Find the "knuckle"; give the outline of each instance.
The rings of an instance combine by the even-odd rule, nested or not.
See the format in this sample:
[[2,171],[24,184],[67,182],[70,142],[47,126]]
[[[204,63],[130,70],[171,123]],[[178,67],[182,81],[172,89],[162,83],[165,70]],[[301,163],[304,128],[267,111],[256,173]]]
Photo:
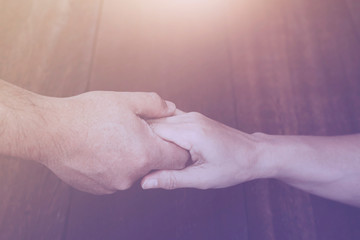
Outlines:
[[203,115],[201,113],[197,112],[191,112],[187,114],[189,115],[191,119],[198,120],[202,119],[203,117]]
[[154,92],[149,92],[148,95],[149,99],[155,101],[163,101],[159,94]]
[[164,99],[157,93],[153,92],[149,92],[148,94],[147,92],[147,101],[157,106],[160,106],[165,109],[167,108],[167,105]]
[[176,178],[174,174],[169,174],[167,180],[167,182],[166,189],[171,190],[175,189],[177,187],[176,182],[177,182]]
[[191,112],[190,114],[189,112],[188,118],[189,116],[189,120],[195,128],[196,127],[206,125],[205,122],[206,124],[205,120],[205,116],[203,114],[196,112]]

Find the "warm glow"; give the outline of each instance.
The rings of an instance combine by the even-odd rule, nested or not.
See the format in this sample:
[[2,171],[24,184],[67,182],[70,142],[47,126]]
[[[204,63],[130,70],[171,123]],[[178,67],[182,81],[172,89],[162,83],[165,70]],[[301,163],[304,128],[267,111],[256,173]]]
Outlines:
[[213,0],[138,0],[126,1],[110,0],[103,3],[106,5],[111,5],[111,8],[105,7],[103,14],[107,16],[108,20],[106,25],[102,25],[102,30],[111,32],[113,36],[122,31],[127,33],[121,35],[121,44],[115,37],[107,39],[108,43],[114,46],[127,43],[135,46],[137,44],[138,48],[142,46],[147,46],[164,45],[178,47],[188,44],[196,44],[200,45],[208,39],[216,39],[216,36],[223,35],[222,30],[225,28],[218,26],[225,24],[226,15],[225,13],[229,5],[229,1]]
[[201,11],[197,13],[199,13],[202,11],[207,11],[211,9],[214,10],[222,5],[226,4],[226,1],[216,0],[149,0],[142,2],[145,4],[150,4],[154,6],[158,7],[164,10],[168,10],[187,11]]
[[[130,2],[117,1],[113,1],[112,5],[120,7],[118,10],[114,9],[114,17],[116,18],[119,13],[119,9],[124,9],[126,14],[130,14],[139,18],[145,18],[149,17],[157,19],[161,19],[164,21],[188,21],[185,19],[196,19],[213,18],[221,12],[228,3],[228,1],[214,0],[134,0]],[[127,8],[125,11],[124,7]]]

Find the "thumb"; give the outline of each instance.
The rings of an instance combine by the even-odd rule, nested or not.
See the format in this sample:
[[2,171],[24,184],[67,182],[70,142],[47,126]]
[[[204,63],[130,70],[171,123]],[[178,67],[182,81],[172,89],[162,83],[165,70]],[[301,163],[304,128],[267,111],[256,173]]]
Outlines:
[[148,119],[155,118],[161,118],[171,116],[175,113],[176,107],[174,103],[167,101],[163,100],[157,93],[142,93],[128,93],[127,99],[128,99],[130,107],[131,107],[135,114],[142,118]]
[[202,169],[195,166],[190,166],[182,170],[163,170],[154,172],[144,177],[141,184],[143,189],[148,189],[159,188],[171,190],[171,189],[184,188],[193,188],[206,189],[206,181],[201,177],[206,175],[201,174]]

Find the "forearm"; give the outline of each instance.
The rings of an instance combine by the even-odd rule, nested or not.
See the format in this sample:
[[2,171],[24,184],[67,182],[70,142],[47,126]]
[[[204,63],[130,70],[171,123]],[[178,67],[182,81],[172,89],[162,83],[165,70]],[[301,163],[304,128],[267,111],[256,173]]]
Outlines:
[[2,158],[13,159],[21,159],[39,161],[41,160],[41,148],[45,147],[46,143],[48,140],[44,133],[46,130],[46,121],[44,117],[44,109],[46,105],[44,101],[45,97],[35,94],[0,80],[0,155]]
[[275,178],[308,192],[324,197],[353,205],[360,206],[360,134],[354,135],[334,137],[318,137],[296,136],[271,136],[265,135],[262,137],[264,144],[262,156],[262,160],[268,164],[271,162],[273,168],[269,177]]

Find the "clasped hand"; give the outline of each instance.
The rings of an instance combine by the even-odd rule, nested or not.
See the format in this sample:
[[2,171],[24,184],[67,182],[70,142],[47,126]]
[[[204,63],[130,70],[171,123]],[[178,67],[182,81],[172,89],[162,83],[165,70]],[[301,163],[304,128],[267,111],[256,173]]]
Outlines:
[[144,119],[160,118],[173,115],[175,110],[175,104],[163,100],[156,94],[150,93],[90,92],[75,97],[58,99],[46,99],[45,121],[48,128],[46,134],[51,136],[42,151],[39,160],[56,174],[61,179],[77,189],[95,194],[106,194],[129,188],[138,179],[153,170],[162,169],[183,169],[189,158],[188,152],[172,143],[165,141],[155,134]]
[[173,103],[165,101],[154,93],[91,92],[68,98],[54,98],[39,95],[0,81],[0,157],[37,161],[45,165],[64,181],[77,189],[96,194],[106,194],[129,188],[136,181],[141,178],[143,189],[159,188],[170,189],[191,187],[202,189],[227,187],[255,179],[266,178],[278,179],[293,186],[317,195],[360,207],[359,181],[360,134],[330,137],[268,135],[260,133],[248,134],[222,124],[197,113],[185,113],[177,110]]
[[[170,189],[188,187],[192,187],[201,189],[226,187],[255,178],[256,159],[253,153],[256,143],[254,136],[242,133],[212,120],[198,113],[185,113],[177,110],[173,103],[162,100],[157,94],[148,93],[89,92],[75,97],[60,99],[52,99],[51,110],[46,116],[51,127],[52,142],[47,148],[46,154],[41,155],[47,159],[43,163],[65,182],[80,190],[96,194],[105,194],[129,188],[135,181],[144,176],[142,183],[143,189],[154,188]],[[232,142],[241,142],[241,148],[234,148]],[[240,163],[236,163],[239,157],[245,160]],[[190,166],[185,168],[189,160]]]

